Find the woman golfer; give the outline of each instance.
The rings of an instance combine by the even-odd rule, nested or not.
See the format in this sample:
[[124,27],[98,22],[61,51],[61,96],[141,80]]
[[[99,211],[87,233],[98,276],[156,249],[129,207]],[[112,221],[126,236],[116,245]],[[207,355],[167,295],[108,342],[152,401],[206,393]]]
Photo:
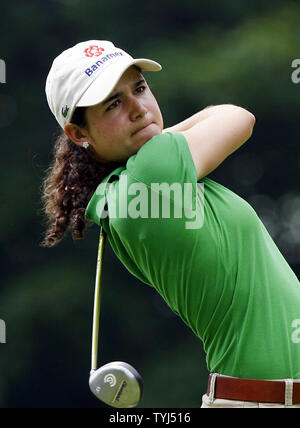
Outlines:
[[65,51],[54,60],[46,82],[47,99],[51,110],[63,130],[55,145],[54,160],[45,178],[43,199],[49,225],[43,245],[54,246],[69,229],[74,239],[82,238],[86,225],[92,222],[102,226],[116,255],[131,273],[144,283],[154,287],[171,308],[203,342],[210,374],[207,393],[203,397],[202,407],[300,407],[300,288],[299,281],[273,241],[256,213],[248,203],[231,191],[206,176],[250,138],[255,121],[254,115],[243,108],[232,105],[211,106],[165,131],[159,106],[144,77],[144,71],[160,71],[159,63],[145,59],[135,59],[108,41],[94,40],[80,43]]

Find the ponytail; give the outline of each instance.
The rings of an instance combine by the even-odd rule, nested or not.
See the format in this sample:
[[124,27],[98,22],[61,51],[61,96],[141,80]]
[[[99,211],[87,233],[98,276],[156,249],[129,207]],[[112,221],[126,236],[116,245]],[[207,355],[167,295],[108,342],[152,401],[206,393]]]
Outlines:
[[89,149],[85,149],[76,145],[62,132],[55,142],[53,154],[55,158],[47,171],[42,186],[42,196],[43,210],[47,218],[48,228],[41,246],[48,247],[52,247],[61,241],[67,231],[70,230],[73,239],[82,239],[87,225],[84,215],[88,203],[97,187],[101,182],[111,171],[119,166],[117,163],[102,164],[89,154]]

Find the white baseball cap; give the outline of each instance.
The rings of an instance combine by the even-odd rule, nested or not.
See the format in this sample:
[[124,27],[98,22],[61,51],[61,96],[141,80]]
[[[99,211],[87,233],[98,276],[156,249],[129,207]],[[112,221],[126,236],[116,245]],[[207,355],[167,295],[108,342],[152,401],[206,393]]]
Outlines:
[[142,58],[136,60],[123,50],[117,47],[110,41],[91,40],[89,41],[81,42],[70,48],[64,51],[57,57],[54,60],[48,75],[45,88],[48,103],[51,110],[60,125],[63,129],[67,123],[69,123],[76,107],[91,106],[102,102],[112,91],[122,75],[130,66],[136,65],[143,71],[159,71],[162,69],[161,65],[154,61]]

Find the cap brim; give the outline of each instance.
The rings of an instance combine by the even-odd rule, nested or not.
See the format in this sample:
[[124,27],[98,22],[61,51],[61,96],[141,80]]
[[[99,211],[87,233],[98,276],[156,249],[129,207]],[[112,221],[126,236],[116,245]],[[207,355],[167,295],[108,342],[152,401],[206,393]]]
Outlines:
[[86,107],[90,106],[95,105],[105,100],[109,95],[116,85],[123,74],[127,69],[133,65],[137,65],[142,71],[160,71],[162,68],[160,64],[154,61],[146,59],[134,59],[130,60],[126,59],[126,61],[119,61],[114,64],[112,64],[102,71],[99,75],[91,84],[76,104],[76,107]]

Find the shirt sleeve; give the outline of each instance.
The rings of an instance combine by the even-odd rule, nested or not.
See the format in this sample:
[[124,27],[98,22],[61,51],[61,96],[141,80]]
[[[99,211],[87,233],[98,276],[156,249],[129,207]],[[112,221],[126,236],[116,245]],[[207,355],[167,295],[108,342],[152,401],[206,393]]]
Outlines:
[[[86,210],[86,219],[101,225],[101,216],[107,201],[107,194],[106,185],[114,176],[116,180],[116,188],[118,188],[117,180],[121,173],[128,176],[130,183],[141,183],[151,190],[149,193],[156,192],[158,193],[164,190],[154,186],[166,185],[169,190],[167,198],[173,203],[177,205],[178,200],[182,201],[187,187],[191,188],[192,206],[195,202],[197,191],[197,175],[193,159],[187,142],[183,134],[179,133],[165,133],[154,137],[142,146],[140,150],[134,155],[130,157],[125,166],[112,172],[98,187],[90,201]],[[178,188],[181,195],[178,199]],[[175,195],[177,188],[177,200]]]
[[[143,282],[151,285],[160,284],[164,269],[156,268],[162,265],[162,256],[157,265],[153,259],[153,254],[161,254],[160,243],[172,239],[173,245],[181,246],[194,221],[197,203],[197,174],[187,141],[181,133],[168,133],[155,136],[143,145],[137,153],[129,158],[122,171],[116,171],[110,176],[111,180],[104,180],[96,191],[88,206],[86,218],[104,227],[113,251],[130,272]],[[184,193],[186,183],[191,191],[186,192],[190,195],[186,206]],[[132,190],[132,185],[136,189],[139,185],[142,193],[136,195]],[[102,217],[103,209],[106,204],[109,215]],[[108,181],[112,181],[109,191],[103,188]],[[126,215],[121,214],[120,206],[127,208]],[[128,186],[123,188],[122,178]],[[146,197],[139,199],[145,190]],[[142,202],[135,205],[136,198]],[[148,208],[143,212],[143,204]],[[157,190],[159,185],[166,184]],[[170,264],[169,258],[165,264]]]
[[154,137],[150,140],[133,156],[127,161],[127,170],[129,175],[134,179],[145,184],[150,185],[153,183],[167,183],[170,185],[174,183],[190,183],[195,184],[197,181],[197,175],[196,170],[188,144],[183,134],[179,133],[165,133]]

